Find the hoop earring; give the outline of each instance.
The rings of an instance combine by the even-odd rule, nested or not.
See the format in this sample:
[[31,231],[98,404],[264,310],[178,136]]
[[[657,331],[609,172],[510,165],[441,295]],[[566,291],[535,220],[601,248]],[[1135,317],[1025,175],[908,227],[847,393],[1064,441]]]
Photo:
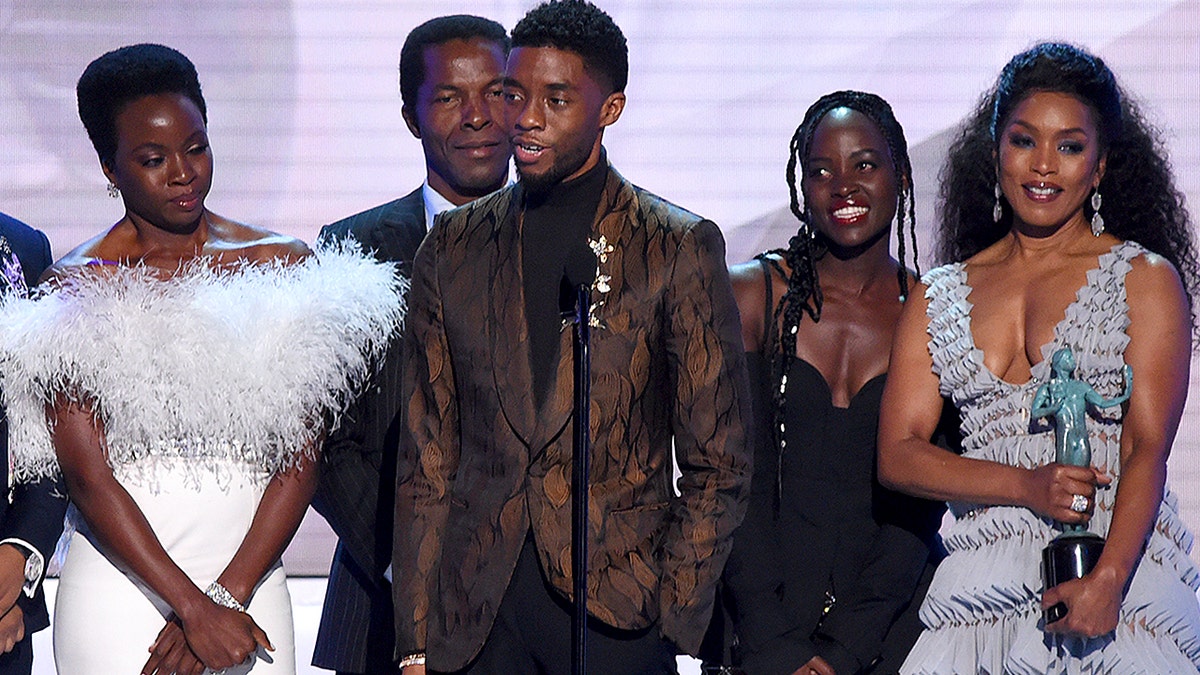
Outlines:
[[992,214],[994,223],[1000,223],[1003,216],[1003,209],[1001,201],[1002,195],[1002,191],[998,181],[994,186],[994,195],[995,199]]
[[1099,237],[1105,230],[1105,225],[1104,220],[1099,211],[1102,204],[1102,198],[1100,192],[1096,188],[1091,197],[1090,204],[1093,211],[1093,215],[1090,222],[1090,228],[1092,233],[1095,237]]
[[120,192],[113,182],[109,182],[107,186],[107,193],[109,197],[115,199],[119,197]]

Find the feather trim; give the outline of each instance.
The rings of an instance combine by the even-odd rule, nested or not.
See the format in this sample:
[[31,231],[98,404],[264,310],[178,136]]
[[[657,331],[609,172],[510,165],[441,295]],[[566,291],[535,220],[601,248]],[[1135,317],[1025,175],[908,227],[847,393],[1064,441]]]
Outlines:
[[201,466],[230,458],[250,463],[270,476],[295,464],[303,452],[311,452],[320,433],[336,427],[347,404],[368,379],[402,323],[405,283],[393,266],[376,262],[348,245],[334,245],[296,263],[246,263],[216,270],[200,262],[186,264],[168,280],[148,267],[81,268],[35,299],[8,298],[0,302],[0,385],[10,421],[10,456],[17,481],[54,474],[58,467],[44,408],[60,396],[90,404],[104,430],[109,464],[120,477],[152,472],[158,459],[180,457],[200,460]]

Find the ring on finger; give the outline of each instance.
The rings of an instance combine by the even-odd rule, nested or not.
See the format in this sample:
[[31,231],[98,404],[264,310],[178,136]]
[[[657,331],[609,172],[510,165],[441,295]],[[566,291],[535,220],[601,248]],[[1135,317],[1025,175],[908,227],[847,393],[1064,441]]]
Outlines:
[[1073,511],[1079,513],[1083,513],[1087,511],[1089,504],[1089,499],[1084,495],[1078,494],[1074,494],[1069,508]]

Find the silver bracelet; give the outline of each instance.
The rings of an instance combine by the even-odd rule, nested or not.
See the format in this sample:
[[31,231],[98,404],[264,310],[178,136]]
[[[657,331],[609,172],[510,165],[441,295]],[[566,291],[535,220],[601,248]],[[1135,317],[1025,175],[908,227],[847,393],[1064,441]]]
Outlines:
[[417,652],[403,657],[399,662],[398,667],[402,669],[409,666],[423,666],[426,662],[426,656],[424,652]]
[[246,609],[226,588],[217,581],[214,581],[206,588],[205,593],[215,604],[244,613]]

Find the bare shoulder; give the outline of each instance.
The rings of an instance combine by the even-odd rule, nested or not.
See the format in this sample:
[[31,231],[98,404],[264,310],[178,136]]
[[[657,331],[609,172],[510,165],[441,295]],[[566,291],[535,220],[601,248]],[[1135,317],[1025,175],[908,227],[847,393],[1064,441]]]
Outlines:
[[312,255],[311,249],[300,239],[255,226],[217,217],[210,226],[212,230],[208,245],[216,256],[223,262],[231,262],[243,260],[254,262],[272,262],[281,261],[288,265],[298,262]]
[[929,321],[929,300],[927,293],[929,286],[920,280],[913,280],[909,288],[909,293],[903,304],[900,314],[899,322],[896,329],[897,333],[907,332],[911,334],[924,335],[928,329]]
[[763,265],[758,259],[732,265],[729,269],[730,279],[736,293],[740,294],[744,291],[757,290],[762,296],[763,282]]
[[754,352],[761,351],[765,335],[764,316],[768,310],[766,286],[764,282],[764,266],[769,270],[773,282],[777,274],[769,264],[765,265],[762,261],[756,259],[732,266],[729,271],[735,299],[741,319],[743,344],[745,351]]
[[109,273],[119,259],[119,244],[115,241],[123,237],[118,225],[102,232],[75,247],[46,269],[39,279],[39,283],[54,282],[70,276],[89,274],[99,275]]
[[1132,303],[1139,299],[1149,300],[1155,298],[1167,299],[1173,297],[1182,298],[1187,295],[1178,270],[1165,258],[1152,252],[1147,252],[1135,258],[1130,262],[1131,268],[1126,278],[1126,291],[1128,300]]

